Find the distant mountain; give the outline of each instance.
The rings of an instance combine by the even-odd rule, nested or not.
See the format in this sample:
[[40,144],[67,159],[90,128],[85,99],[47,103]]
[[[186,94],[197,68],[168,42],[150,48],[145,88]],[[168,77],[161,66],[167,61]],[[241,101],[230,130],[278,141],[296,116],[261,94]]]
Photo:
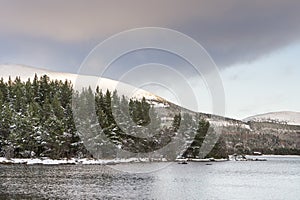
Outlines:
[[257,115],[253,116],[243,119],[244,122],[252,121],[259,122],[272,122],[285,123],[291,125],[300,125],[300,112],[282,111],[284,112],[273,112],[262,114]]

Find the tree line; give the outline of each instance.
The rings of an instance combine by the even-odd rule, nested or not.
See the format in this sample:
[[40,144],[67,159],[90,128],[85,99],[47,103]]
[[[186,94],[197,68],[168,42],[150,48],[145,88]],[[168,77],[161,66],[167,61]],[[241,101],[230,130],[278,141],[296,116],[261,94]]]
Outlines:
[[[176,134],[181,123],[192,120],[190,116],[186,115],[182,119],[180,114],[174,116],[172,127],[161,127],[161,123],[160,118],[154,107],[144,98],[140,100],[134,99],[128,99],[124,96],[119,96],[117,91],[102,91],[98,86],[95,92],[90,88],[86,88],[79,92],[73,90],[71,81],[52,80],[46,75],[39,77],[36,74],[33,80],[21,81],[20,77],[6,81],[2,78],[0,81],[0,156],[23,158],[38,157],[63,158],[80,157],[104,157],[111,158],[115,153],[116,148],[120,148],[135,153],[145,153],[157,150],[169,143]],[[195,137],[190,147],[183,155],[187,157],[196,156],[207,132],[206,127],[210,125],[207,121],[199,120],[198,129]],[[89,103],[95,101],[95,117],[96,121],[85,123],[91,113]],[[86,133],[80,130],[90,130],[90,125],[97,123],[102,127],[101,132]],[[92,149],[102,148],[101,155],[95,154],[92,150],[87,148],[90,141]],[[78,110],[74,110],[78,115],[73,115],[72,103],[79,103]],[[109,141],[96,141],[100,134],[104,134]],[[225,149],[218,148],[216,155]],[[74,116],[79,116],[79,118],[74,118]],[[76,127],[75,123],[81,127]]]

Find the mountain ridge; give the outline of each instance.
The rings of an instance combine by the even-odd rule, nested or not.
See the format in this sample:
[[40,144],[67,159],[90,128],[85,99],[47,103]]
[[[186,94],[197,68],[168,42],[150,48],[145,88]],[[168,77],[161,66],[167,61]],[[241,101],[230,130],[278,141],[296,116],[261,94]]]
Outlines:
[[6,64],[4,65],[0,65],[1,76],[4,80],[8,80],[10,76],[13,80],[15,77],[19,77],[23,80],[27,80],[28,78],[33,79],[35,75],[40,76],[45,75],[49,76],[51,80],[55,80],[55,79],[63,81],[67,80],[72,82],[74,88],[77,84],[78,88],[83,87],[88,87],[90,86],[89,82],[79,85],[83,82],[81,80],[79,84],[75,82],[79,77],[88,80],[97,80],[97,83],[101,83],[101,89],[105,90],[107,89],[113,91],[117,87],[125,88],[124,89],[125,92],[127,88],[127,90],[135,93],[126,95],[131,95],[134,97],[139,98],[142,96],[146,96],[150,99],[164,99],[142,89],[136,88],[128,84],[119,82],[108,78],[97,77],[95,76],[81,75],[70,73],[62,72],[58,72],[46,69],[31,67],[33,66],[20,65],[16,65]]
[[[4,80],[8,80],[9,75],[12,78],[19,76],[24,80],[27,80],[28,78],[33,79],[36,73],[39,76],[47,74],[52,79],[56,79],[64,81],[68,80],[75,84],[77,77],[81,76],[101,79],[102,89],[114,90],[119,82],[111,79],[105,78],[100,78],[95,76],[79,75],[71,73],[63,72],[59,72],[47,69],[42,68],[38,68],[31,66],[16,64],[0,64],[1,76]],[[210,113],[206,113],[200,112],[200,113],[209,117],[213,116],[216,117],[224,118],[224,120],[228,120],[242,123],[246,123],[250,121],[256,121],[254,122],[263,121],[272,121],[280,123],[286,123],[290,125],[300,125],[300,112],[290,111],[281,111],[277,112],[271,112],[263,113],[247,117],[243,119],[238,119],[230,117],[222,116],[218,116]],[[149,99],[156,101],[162,102],[166,102],[170,103],[167,99],[162,98],[150,92],[140,89],[138,89],[133,96],[137,98],[142,98],[140,97],[145,96]],[[131,91],[134,91],[133,86],[125,83],[121,83],[122,85],[121,87],[127,88]],[[190,112],[199,113],[196,111],[190,110],[175,104],[171,103],[187,111]],[[292,119],[288,116],[292,114]]]

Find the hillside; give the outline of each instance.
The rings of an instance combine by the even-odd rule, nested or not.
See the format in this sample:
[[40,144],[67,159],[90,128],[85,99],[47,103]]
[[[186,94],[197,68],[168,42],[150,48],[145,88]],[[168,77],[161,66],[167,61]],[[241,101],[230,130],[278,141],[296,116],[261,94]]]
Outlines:
[[[300,126],[294,125],[299,122],[298,113],[287,112],[281,113],[269,113],[248,118],[242,121],[204,113],[197,113],[181,107],[146,91],[134,88],[129,85],[108,79],[102,78],[101,84],[97,90],[88,90],[86,84],[84,90],[73,99],[73,105],[77,103],[84,103],[79,110],[71,109],[73,90],[72,86],[76,80],[77,74],[60,73],[17,65],[0,65],[1,75],[3,79],[2,83],[1,127],[0,133],[2,143],[0,147],[7,152],[15,152],[18,157],[29,156],[74,156],[79,154],[87,156],[89,151],[95,157],[123,155],[130,157],[138,153],[147,153],[155,151],[151,156],[161,158],[164,154],[169,160],[183,155],[198,156],[200,148],[205,147],[200,151],[213,151],[207,156],[224,157],[229,153],[250,154],[254,151],[259,151],[270,154],[300,154]],[[115,146],[111,145],[106,138],[100,138],[95,127],[96,121],[91,122],[86,114],[89,102],[83,100],[90,98],[95,99],[95,105],[99,122],[105,134]],[[122,84],[122,87],[131,91],[135,90],[134,95],[121,98],[124,93],[118,94],[113,92],[117,84]],[[130,115],[126,109],[113,116],[111,102],[117,99],[115,106],[129,105]],[[202,137],[197,139],[202,119],[209,122],[210,127]],[[96,149],[103,149],[105,144],[106,153],[92,152]],[[153,118],[156,123],[157,127],[147,126]],[[167,149],[160,148],[170,143]],[[44,116],[42,115],[48,112],[52,114]],[[30,94],[33,89],[37,93]],[[215,147],[208,145],[216,143]],[[23,143],[29,144],[25,148]],[[11,75],[11,83],[8,82]],[[96,77],[85,77],[88,79]],[[38,141],[39,145],[34,146]],[[9,121],[7,116],[11,116]],[[127,130],[131,134],[126,134]],[[16,79],[12,77],[21,77]]]
[[[150,93],[144,90],[135,88],[130,85],[106,78],[100,78],[93,76],[80,75],[69,73],[57,72],[44,69],[31,67],[23,65],[0,65],[0,78],[4,78],[4,81],[8,81],[10,76],[13,81],[16,77],[20,77],[23,81],[27,81],[30,78],[32,81],[36,74],[39,77],[43,75],[46,75],[52,79],[50,80],[59,80],[64,81],[66,80],[71,81],[73,87],[77,87],[74,89],[78,89],[82,87],[89,87],[88,83],[80,83],[76,82],[77,78],[88,80],[97,80],[97,83],[101,83],[99,87],[103,90],[109,89],[107,90],[113,91],[117,87],[121,88],[125,91],[127,90],[131,92],[134,91],[133,97],[141,98],[143,97],[147,97],[147,99],[159,99],[156,95]],[[124,95],[132,95],[131,93]]]

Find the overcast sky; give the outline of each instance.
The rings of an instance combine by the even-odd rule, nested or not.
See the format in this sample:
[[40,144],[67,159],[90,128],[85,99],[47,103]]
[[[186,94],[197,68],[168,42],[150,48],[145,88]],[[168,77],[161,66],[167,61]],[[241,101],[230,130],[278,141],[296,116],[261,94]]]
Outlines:
[[[0,64],[21,64],[58,71],[76,73],[83,60],[92,49],[103,40],[122,31],[134,28],[154,26],[173,29],[181,32],[193,38],[205,48],[220,70],[226,98],[226,116],[238,118],[243,118],[255,114],[273,111],[300,111],[300,95],[299,91],[300,79],[299,53],[300,49],[300,0],[253,0],[249,1],[231,0],[221,1],[213,0],[177,1],[173,0],[155,1],[85,1],[72,0],[58,1],[52,0],[47,1],[33,0],[22,1],[6,0],[0,0]],[[130,65],[142,64],[153,60],[176,67],[185,64],[168,54],[148,51],[134,53],[126,59],[115,64],[115,70],[107,75],[112,78],[114,74],[130,69]],[[211,106],[208,91],[203,91],[203,101],[198,111],[211,112]]]

